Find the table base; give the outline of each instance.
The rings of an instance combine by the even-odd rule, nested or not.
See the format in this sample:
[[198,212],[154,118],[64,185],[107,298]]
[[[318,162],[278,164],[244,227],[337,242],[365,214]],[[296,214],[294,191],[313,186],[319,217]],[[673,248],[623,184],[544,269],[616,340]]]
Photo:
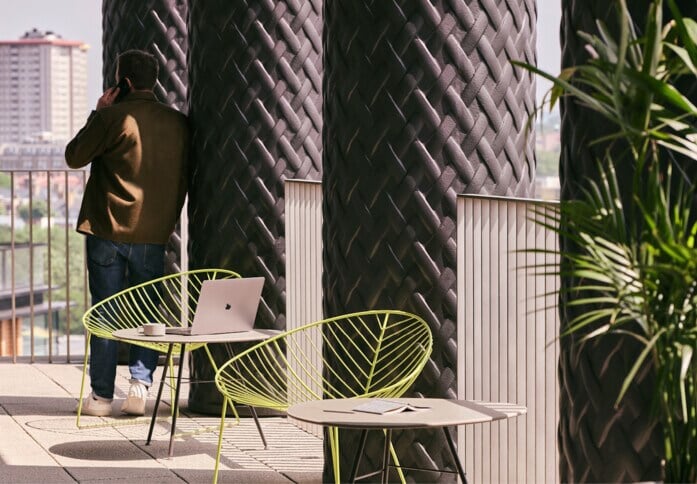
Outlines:
[[[179,400],[183,371],[183,367],[186,345],[185,343],[180,343],[180,348],[179,365],[172,412],[172,417],[168,453],[169,458],[173,457],[173,451],[174,439],[176,428],[176,422],[179,411]],[[168,364],[164,364],[163,370],[150,424],[146,445],[150,445],[160,403],[167,375]],[[267,448],[267,443],[254,407],[249,407],[265,449]],[[169,361],[173,351],[174,344],[169,344],[166,361]],[[209,357],[214,368],[215,368],[215,363],[209,352]]]
[[459,475],[462,484],[468,484],[464,470],[458,457],[455,445],[451,435],[447,427],[441,427],[444,433],[452,457],[456,465],[457,471],[452,471],[436,469],[431,469],[419,468],[390,464],[390,454],[392,429],[384,429],[385,437],[383,452],[383,467],[379,470],[358,476],[356,475],[358,470],[367,439],[367,435],[368,429],[362,429],[358,450],[356,454],[348,482],[354,482],[380,474],[382,474],[382,478],[381,482],[386,484],[388,482],[389,468],[403,469],[421,471],[455,473]]

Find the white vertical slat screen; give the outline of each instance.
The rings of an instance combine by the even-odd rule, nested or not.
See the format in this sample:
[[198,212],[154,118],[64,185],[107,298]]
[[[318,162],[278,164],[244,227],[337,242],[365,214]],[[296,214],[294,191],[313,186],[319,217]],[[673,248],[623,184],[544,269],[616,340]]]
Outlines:
[[558,386],[556,376],[558,356],[558,318],[556,299],[558,280],[555,276],[536,276],[531,266],[557,262],[553,257],[528,251],[532,249],[557,249],[557,236],[534,221],[534,213],[529,209],[535,205],[544,211],[546,205],[539,201],[466,195],[458,197],[458,267],[458,364],[458,398],[519,403],[527,406],[527,415],[507,421],[458,428],[458,449],[470,482],[533,483],[559,481],[557,460]]
[[[286,180],[285,187],[286,298],[286,329],[292,329],[323,318],[322,303],[322,192],[320,183],[306,180]],[[297,426],[321,438],[323,427],[294,421]],[[321,394],[321,389],[317,383],[308,381],[307,385]],[[321,348],[321,334],[316,331],[316,340],[311,343]],[[314,363],[321,367],[321,360]]]

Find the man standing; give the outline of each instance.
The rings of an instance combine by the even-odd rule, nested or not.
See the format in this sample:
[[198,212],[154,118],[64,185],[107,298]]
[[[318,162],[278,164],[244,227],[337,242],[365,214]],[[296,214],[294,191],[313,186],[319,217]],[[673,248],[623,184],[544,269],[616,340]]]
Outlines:
[[[124,289],[164,275],[164,247],[174,229],[185,198],[189,135],[186,117],[179,112],[158,102],[153,92],[158,73],[158,65],[154,56],[142,51],[130,50],[118,55],[116,72],[117,87],[108,89],[100,98],[84,126],[66,148],[66,162],[72,168],[79,168],[91,163],[89,179],[87,183],[77,224],[77,231],[86,235],[87,261],[92,305]],[[111,414],[117,362],[117,341],[92,336],[90,340],[90,375],[92,391],[83,403],[82,412],[87,415],[104,416]],[[158,352],[131,344],[129,359],[131,386],[121,411],[133,415],[143,415],[148,391],[157,362]]]

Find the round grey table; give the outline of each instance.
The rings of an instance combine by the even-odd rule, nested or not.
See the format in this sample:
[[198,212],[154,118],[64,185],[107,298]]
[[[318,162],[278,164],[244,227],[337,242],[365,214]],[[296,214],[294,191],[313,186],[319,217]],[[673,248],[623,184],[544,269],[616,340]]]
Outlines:
[[[391,431],[395,429],[420,428],[442,428],[459,475],[463,483],[467,483],[464,470],[458,456],[453,440],[447,427],[494,421],[513,417],[527,413],[527,407],[510,403],[505,403],[429,398],[390,398],[378,399],[353,398],[349,399],[333,399],[303,402],[292,406],[288,409],[288,416],[304,422],[340,428],[362,429],[359,446],[350,475],[350,482],[381,473],[383,482],[387,482],[390,459],[389,449],[391,440]],[[357,471],[366,441],[367,433],[371,429],[380,429],[385,431],[385,441],[383,459],[383,466],[380,471],[356,477]],[[420,407],[416,410],[377,414],[355,411],[355,407],[372,400],[385,400]]]
[[[118,340],[168,344],[168,350],[166,361],[169,362],[175,344],[181,345],[178,373],[173,408],[168,455],[172,458],[173,452],[173,443],[179,406],[179,398],[181,385],[183,364],[187,344],[230,343],[235,343],[261,341],[277,335],[281,332],[276,330],[255,329],[247,331],[224,333],[192,335],[185,335],[167,334],[159,336],[144,335],[142,328],[129,328],[115,331],[111,335]],[[163,371],[151,420],[146,445],[150,444],[169,364],[163,364]],[[250,407],[253,416],[265,448],[266,442],[254,408]],[[208,347],[204,346],[212,366],[216,372],[217,367]]]

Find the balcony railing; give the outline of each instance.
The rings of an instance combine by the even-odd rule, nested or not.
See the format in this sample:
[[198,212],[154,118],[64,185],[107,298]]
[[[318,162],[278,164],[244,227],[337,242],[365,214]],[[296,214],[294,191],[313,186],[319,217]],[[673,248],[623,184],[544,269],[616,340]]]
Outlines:
[[75,232],[74,227],[88,174],[84,171],[58,170],[0,170],[0,359],[65,362],[81,359],[84,354],[84,338],[80,318],[88,303],[87,277],[84,246],[84,238]]

